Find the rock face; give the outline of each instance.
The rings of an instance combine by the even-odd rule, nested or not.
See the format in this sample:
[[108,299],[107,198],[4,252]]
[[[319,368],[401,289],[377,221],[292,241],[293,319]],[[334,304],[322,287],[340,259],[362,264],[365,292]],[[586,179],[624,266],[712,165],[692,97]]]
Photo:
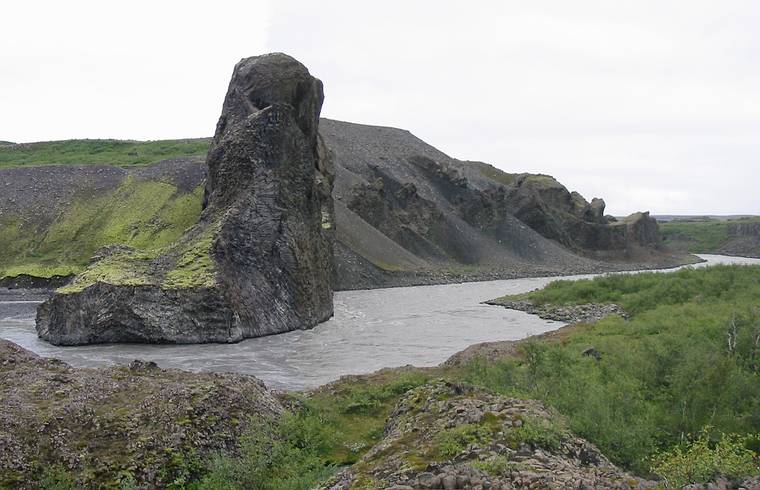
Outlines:
[[577,252],[627,252],[636,247],[659,248],[662,241],[657,223],[648,213],[636,213],[620,221],[604,215],[606,204],[602,199],[595,198],[589,203],[578,192],[571,192],[552,177],[546,175],[526,174],[515,175],[509,187],[507,199],[510,208],[516,217],[544,236],[556,241]]
[[333,208],[331,196],[333,178],[329,153],[318,137],[319,114],[323,98],[322,84],[303,65],[287,55],[273,54],[245,59],[236,65],[207,161],[208,175],[201,219],[176,242],[155,253],[119,248],[96,254],[97,261],[38,309],[37,326],[39,336],[53,343],[66,345],[108,342],[171,342],[175,343],[228,342],[314,326],[332,316],[332,288]]
[[[329,240],[335,230],[334,263],[336,289],[353,289],[594,272],[681,265],[686,257],[659,250],[659,225],[644,212],[619,221],[604,214],[605,202],[599,199],[586,200],[547,175],[507,173],[485,163],[453,159],[405,130],[323,119],[319,120],[317,194],[326,192],[331,177],[330,162],[335,163],[334,223],[330,223],[331,203],[322,199],[319,207],[325,210],[324,236]],[[0,181],[6,184],[0,196],[0,276],[39,271],[36,265],[60,268],[60,274],[79,271],[97,248],[110,243],[126,243],[142,250],[160,240],[156,248],[172,241],[199,219],[205,178],[210,176],[206,207],[212,206],[212,194],[228,171],[216,155],[211,163],[219,166],[213,170],[197,159],[174,159],[147,167],[125,169],[105,166],[59,166],[0,169]],[[230,91],[219,131],[226,133],[254,103],[239,94],[249,88],[241,71],[235,84],[245,87]],[[171,213],[162,205],[135,214],[145,189],[170,183],[177,189],[164,197],[175,207]],[[270,96],[282,98],[304,89],[291,80]],[[297,112],[305,113],[316,98],[306,97]],[[160,275],[168,268],[163,262],[150,265]],[[238,179],[223,184],[237,194]],[[309,122],[300,117],[300,123],[310,135]],[[218,151],[220,134],[212,151]],[[90,210],[83,220],[82,208]],[[187,223],[177,217],[190,217]]]
[[4,404],[0,418],[0,488],[24,489],[41,487],[36,480],[47,470],[60,465],[78,476],[76,488],[124,488],[127,476],[134,479],[135,488],[165,488],[182,475],[174,462],[196,458],[209,459],[219,452],[232,450],[249,427],[249,420],[275,420],[285,409],[257,378],[236,374],[196,373],[161,369],[149,362],[133,361],[130,365],[96,369],[76,369],[57,359],[44,359],[8,341],[0,340],[0,397]]
[[760,257],[760,222],[749,220],[742,220],[728,224],[726,231],[727,238],[718,249],[717,253],[750,257]]

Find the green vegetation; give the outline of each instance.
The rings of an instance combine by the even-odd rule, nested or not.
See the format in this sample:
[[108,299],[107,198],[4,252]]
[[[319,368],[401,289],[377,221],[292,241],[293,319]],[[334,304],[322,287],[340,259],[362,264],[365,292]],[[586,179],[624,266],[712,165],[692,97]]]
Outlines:
[[554,418],[550,420],[527,417],[522,419],[522,425],[513,429],[511,436],[515,447],[523,443],[539,447],[556,450],[559,448],[563,440],[567,438],[568,432],[563,419],[560,414],[555,414]]
[[194,156],[202,156],[207,153],[210,142],[209,138],[149,141],[105,140],[72,140],[34,143],[3,146],[0,142],[0,168],[57,164],[133,166],[144,166],[170,158]]
[[215,273],[214,265],[210,253],[214,238],[217,232],[217,227],[208,224],[203,228],[199,227],[164,248],[146,251],[132,250],[120,251],[97,261],[80,273],[68,284],[56,291],[63,294],[78,292],[97,282],[103,282],[116,285],[160,285],[166,289],[183,288],[210,287],[214,285]]
[[493,431],[488,427],[482,424],[465,424],[444,430],[437,434],[434,442],[439,456],[445,459],[451,458],[463,451],[471,444],[481,444],[489,442],[493,439]]
[[[28,274],[40,277],[77,273],[83,270],[96,250],[106,245],[119,244],[135,248],[143,260],[155,256],[156,251],[175,241],[186,229],[196,223],[200,214],[203,191],[202,185],[189,193],[184,193],[168,183],[127,178],[118,188],[111,192],[97,197],[75,201],[58,219],[47,228],[39,229],[32,225],[20,222],[12,217],[7,217],[0,221],[0,276],[15,276],[21,274]],[[122,268],[112,264],[119,274]]]
[[373,379],[339,384],[329,391],[317,392],[308,397],[291,395],[290,403],[298,407],[293,414],[284,416],[279,422],[262,426],[260,421],[251,420],[249,434],[242,439],[239,456],[218,455],[211,464],[208,472],[200,481],[176,486],[180,488],[212,490],[223,489],[306,489],[314,487],[334,472],[337,467],[353,463],[381,439],[385,420],[401,396],[408,391],[427,382],[430,376],[416,370],[409,373],[395,372]]
[[524,464],[519,463],[509,460],[507,456],[498,456],[473,463],[473,467],[480,469],[491,475],[496,476],[507,474],[508,472],[515,471],[519,471],[527,469]]
[[210,472],[198,483],[190,487],[201,490],[230,490],[234,489],[269,490],[289,490],[313,488],[315,484],[325,479],[334,471],[334,467],[329,463],[325,456],[330,446],[330,434],[319,418],[305,410],[294,415],[285,415],[278,423],[260,425],[255,421],[251,421],[251,431],[243,438],[239,457],[231,458],[220,455],[212,462]]
[[746,447],[749,438],[732,435],[719,434],[717,440],[713,440],[709,430],[704,429],[694,440],[687,442],[672,449],[656,455],[653,459],[653,471],[664,479],[671,487],[679,488],[693,482],[707,482],[717,477],[738,478],[760,472],[756,454]]
[[214,239],[218,231],[217,227],[210,225],[196,236],[185,237],[162,251],[175,257],[172,269],[168,271],[163,279],[162,286],[166,288],[176,288],[209,287],[213,285],[215,272],[214,265],[210,254]]
[[[568,417],[571,430],[593,442],[615,462],[644,475],[649,469],[649,460],[656,452],[677,446],[689,435],[706,430],[710,437],[717,438],[723,433],[745,435],[760,432],[760,311],[756,302],[760,294],[760,267],[719,266],[702,269],[686,269],[669,274],[653,273],[610,276],[581,281],[558,281],[541,290],[522,296],[538,303],[570,304],[615,302],[633,315],[629,322],[615,316],[556,336],[556,341],[526,343],[522,348],[523,356],[494,363],[472,363],[467,379],[500,392],[542,400]],[[601,353],[601,360],[580,354],[590,345]]]
[[691,253],[708,253],[717,251],[729,239],[728,230],[730,225],[738,223],[744,223],[759,222],[760,218],[746,218],[738,220],[726,220],[708,219],[688,221],[684,220],[677,220],[660,223],[660,229],[666,244],[677,250],[684,250]]

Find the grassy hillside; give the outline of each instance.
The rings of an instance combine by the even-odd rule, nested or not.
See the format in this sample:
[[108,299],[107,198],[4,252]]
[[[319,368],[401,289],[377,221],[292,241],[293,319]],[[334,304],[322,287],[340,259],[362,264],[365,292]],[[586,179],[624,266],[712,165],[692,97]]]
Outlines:
[[82,165],[95,164],[123,166],[147,165],[171,158],[203,155],[207,152],[210,142],[209,138],[193,139],[152,141],[102,140],[73,140],[19,144],[8,146],[0,146],[0,168],[56,164],[78,164]]
[[0,277],[28,274],[40,277],[48,277],[79,272],[87,265],[94,252],[104,245],[123,244],[145,251],[157,250],[175,241],[185,229],[196,223],[200,214],[203,191],[202,185],[188,193],[183,193],[172,184],[164,182],[139,180],[129,177],[113,191],[98,197],[81,199],[72,203],[48,229],[36,229],[33,224],[22,222],[9,215],[0,219]]
[[739,220],[719,220],[715,219],[689,220],[675,220],[660,223],[660,229],[666,244],[675,249],[695,253],[708,253],[717,251],[728,239],[728,229],[731,224],[739,223],[760,222],[760,218],[746,218]]

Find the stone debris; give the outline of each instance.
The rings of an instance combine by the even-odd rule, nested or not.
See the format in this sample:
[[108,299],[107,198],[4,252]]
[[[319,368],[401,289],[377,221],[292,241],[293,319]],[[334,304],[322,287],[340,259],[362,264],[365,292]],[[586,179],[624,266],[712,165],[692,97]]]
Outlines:
[[[655,488],[659,483],[632,476],[613,465],[595,446],[564,429],[555,429],[561,418],[538,402],[495,395],[473,387],[437,381],[411,391],[400,401],[387,421],[384,439],[353,466],[341,472],[323,487],[333,490],[355,488],[366,484],[375,488],[469,490],[512,489],[632,489]],[[468,429],[472,435],[453,449],[445,434],[453,434]],[[550,431],[544,441],[534,433],[537,427]],[[532,430],[520,430],[526,424],[531,424]]]

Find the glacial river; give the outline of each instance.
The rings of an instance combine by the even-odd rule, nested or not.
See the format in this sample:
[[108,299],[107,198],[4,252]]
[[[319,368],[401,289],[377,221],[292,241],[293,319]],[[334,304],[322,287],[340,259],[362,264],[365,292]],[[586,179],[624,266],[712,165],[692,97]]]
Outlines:
[[[294,390],[316,387],[347,374],[364,374],[383,368],[407,365],[434,366],[471,344],[488,341],[516,340],[558,328],[564,324],[540,319],[532,315],[495,306],[482,305],[483,301],[507,294],[521,293],[541,287],[558,278],[525,278],[519,279],[442,285],[339,292],[335,293],[335,317],[313,329],[248,340],[235,344],[173,345],[114,344],[74,347],[57,347],[37,338],[34,323],[36,307],[43,298],[27,293],[0,290],[0,338],[8,339],[45,357],[56,357],[78,367],[90,367],[129,362],[136,358],[154,361],[161,367],[198,371],[229,371],[255,375],[272,388]],[[708,261],[697,266],[720,264],[760,264],[760,259],[752,259],[711,255],[700,255]],[[569,276],[566,280],[592,276]]]

